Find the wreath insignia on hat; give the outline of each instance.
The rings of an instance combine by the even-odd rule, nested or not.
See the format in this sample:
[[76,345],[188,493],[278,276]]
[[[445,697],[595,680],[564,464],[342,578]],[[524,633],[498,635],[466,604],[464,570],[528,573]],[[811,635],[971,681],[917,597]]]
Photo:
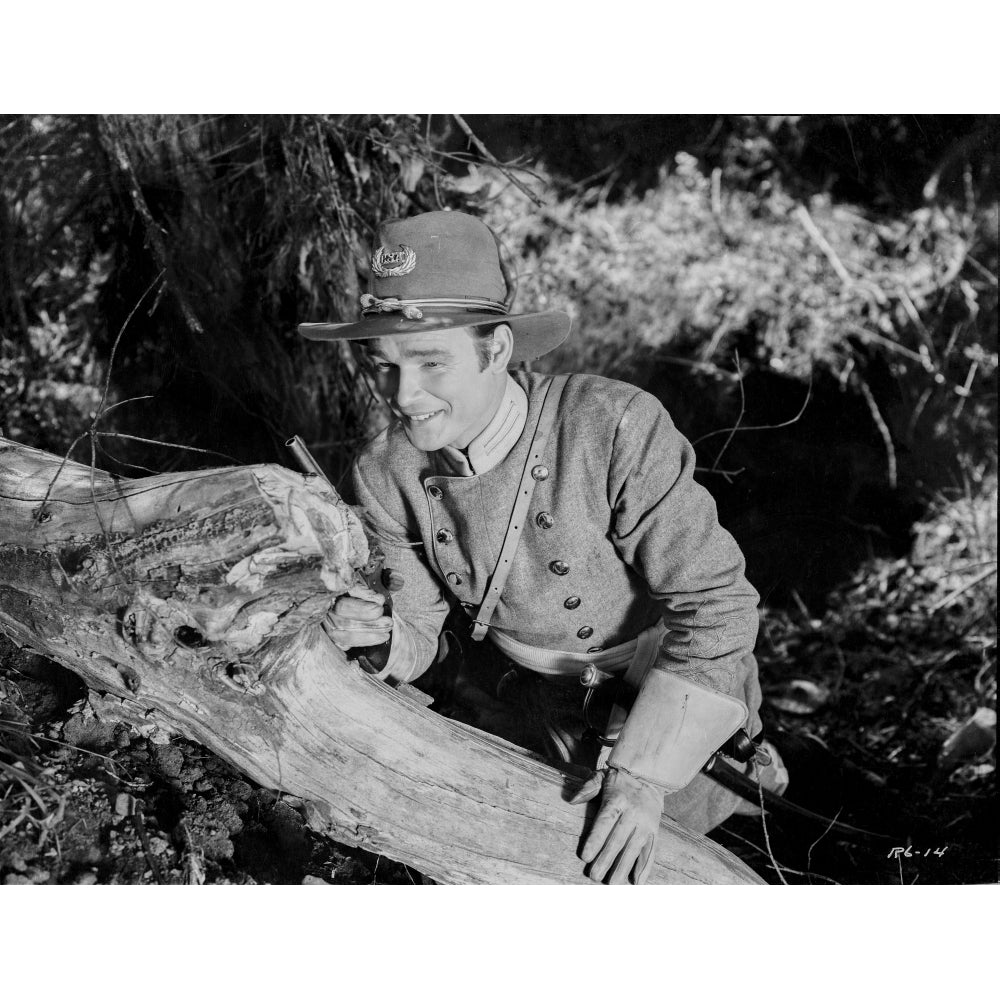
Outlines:
[[381,278],[406,275],[414,269],[416,262],[416,255],[412,248],[399,243],[399,251],[389,251],[385,246],[380,246],[371,257],[371,270],[376,277]]

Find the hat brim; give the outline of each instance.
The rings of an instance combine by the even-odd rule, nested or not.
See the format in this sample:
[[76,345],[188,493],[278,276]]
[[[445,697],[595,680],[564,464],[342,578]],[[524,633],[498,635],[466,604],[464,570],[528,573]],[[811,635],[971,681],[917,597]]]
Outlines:
[[298,326],[299,333],[307,339],[318,341],[363,340],[471,327],[495,326],[501,322],[509,325],[514,335],[512,363],[532,361],[548,353],[565,341],[570,331],[571,319],[568,314],[557,311],[548,311],[507,316],[496,313],[443,311],[437,312],[425,309],[423,318],[418,320],[408,319],[399,313],[384,313],[367,317],[356,323],[303,323]]

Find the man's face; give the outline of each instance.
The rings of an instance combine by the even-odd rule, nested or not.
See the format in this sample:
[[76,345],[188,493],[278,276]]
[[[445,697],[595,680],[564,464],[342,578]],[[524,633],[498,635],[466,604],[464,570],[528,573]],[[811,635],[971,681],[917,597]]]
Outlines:
[[484,429],[498,408],[504,392],[506,375],[505,367],[490,366],[483,372],[471,331],[465,328],[382,338],[365,342],[363,348],[372,369],[379,392],[401,422],[409,440],[419,451],[434,451],[448,445],[464,448]]

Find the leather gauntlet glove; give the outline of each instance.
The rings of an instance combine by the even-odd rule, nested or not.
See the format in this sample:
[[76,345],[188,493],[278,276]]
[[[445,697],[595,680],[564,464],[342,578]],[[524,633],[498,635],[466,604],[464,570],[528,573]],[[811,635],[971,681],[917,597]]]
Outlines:
[[593,881],[602,882],[608,876],[608,884],[644,883],[652,864],[663,806],[663,790],[650,782],[634,777],[613,767],[594,774],[570,800],[574,804],[590,801],[601,792],[602,796],[599,810],[580,852],[581,859],[590,865],[588,875]]
[[350,588],[348,593],[338,598],[322,623],[323,628],[330,639],[343,650],[361,647],[377,646],[385,643],[390,638],[393,622],[392,618],[384,613],[385,597],[366,587],[357,585]]

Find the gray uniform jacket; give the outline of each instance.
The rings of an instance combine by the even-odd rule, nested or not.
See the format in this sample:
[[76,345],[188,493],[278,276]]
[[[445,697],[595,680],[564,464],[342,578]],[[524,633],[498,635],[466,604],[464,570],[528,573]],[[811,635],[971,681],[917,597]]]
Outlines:
[[[759,730],[760,693],[752,651],[757,631],[757,593],[744,577],[744,559],[733,537],[718,524],[715,501],[693,478],[696,454],[655,397],[628,384],[592,375],[573,375],[567,383],[544,457],[550,475],[537,483],[523,536],[491,626],[528,645],[579,653],[604,649],[628,641],[662,617],[668,629],[659,653],[659,665],[713,689],[745,699],[750,708],[750,733]],[[428,668],[437,650],[437,638],[451,600],[475,612],[494,568],[548,377],[521,373],[512,375],[527,394],[529,410],[525,429],[507,458],[482,475],[455,476],[439,454],[415,450],[398,424],[391,425],[360,454],[353,469],[356,497],[386,552],[386,566],[401,573],[405,586],[393,595],[394,633],[388,671],[399,680],[411,680]]]

